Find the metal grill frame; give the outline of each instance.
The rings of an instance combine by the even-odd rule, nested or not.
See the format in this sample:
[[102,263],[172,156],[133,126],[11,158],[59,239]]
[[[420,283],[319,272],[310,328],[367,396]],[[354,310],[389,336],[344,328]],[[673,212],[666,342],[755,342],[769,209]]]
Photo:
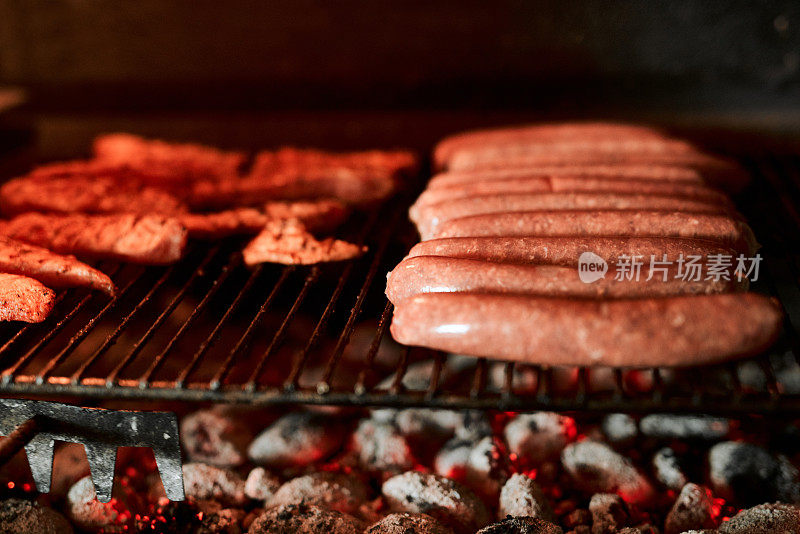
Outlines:
[[[59,294],[58,303],[67,307],[41,325],[5,325],[0,328],[0,395],[8,396],[175,401],[267,405],[292,403],[373,406],[604,412],[750,414],[797,414],[800,410],[800,392],[788,392],[777,376],[774,359],[790,352],[795,364],[800,364],[800,345],[796,326],[800,320],[800,256],[788,248],[800,239],[800,157],[779,157],[764,153],[741,159],[755,177],[746,202],[739,204],[765,246],[761,288],[780,300],[787,312],[785,334],[776,348],[743,364],[738,362],[692,370],[679,380],[689,380],[686,394],[677,394],[665,384],[665,369],[647,369],[651,386],[644,391],[630,386],[628,378],[643,371],[603,369],[613,376],[611,390],[593,391],[591,377],[597,371],[575,367],[573,384],[565,391],[556,385],[553,368],[526,366],[536,377],[536,388],[524,393],[514,389],[515,363],[504,363],[502,387],[487,388],[490,361],[478,359],[466,379],[470,386],[458,391],[443,384],[441,378],[449,358],[442,353],[406,347],[402,351],[390,386],[376,389],[375,360],[391,319],[392,307],[385,299],[372,339],[354,384],[337,388],[332,380],[358,321],[369,318],[363,309],[369,293],[384,289],[380,269],[393,267],[386,259],[387,250],[404,253],[413,242],[405,216],[411,195],[368,214],[350,237],[357,242],[369,241],[370,251],[364,259],[334,266],[283,266],[247,321],[237,327],[242,331],[209,379],[199,382],[191,380],[199,365],[209,363],[208,351],[217,344],[223,331],[234,323],[237,311],[271,267],[262,266],[244,272],[235,246],[222,243],[206,247],[196,246],[184,262],[160,269],[110,264],[99,265],[117,280],[121,289],[114,299],[76,289]],[[270,366],[305,301],[316,292],[331,293],[281,384],[264,386],[259,379]],[[137,378],[122,378],[126,370],[153,342],[154,337],[196,284],[209,277],[206,267],[222,258],[221,266],[175,334],[164,344]],[[227,380],[259,332],[266,315],[273,309],[280,293],[290,286],[290,278],[302,279],[259,358],[248,364],[248,379],[233,383]],[[111,330],[70,374],[58,371],[71,355],[148,277],[153,278],[137,301],[114,320]],[[135,340],[124,343],[125,355],[103,376],[88,375],[135,324],[144,325]],[[225,285],[238,284],[219,320],[200,334],[196,325]],[[421,359],[432,361],[428,388],[411,391],[402,385],[410,364]],[[330,341],[321,378],[313,386],[302,386],[299,380],[312,354],[319,354],[322,339]],[[763,375],[763,387],[753,390],[740,382],[740,365],[756,365]],[[160,313],[145,317],[143,311],[164,288],[173,288]],[[49,347],[55,354],[34,373],[26,373],[24,369]],[[156,380],[164,364],[181,361],[181,370],[170,380]],[[183,284],[176,287],[169,282],[187,262],[196,262]],[[176,346],[188,338],[196,340],[193,352],[176,354]],[[348,313],[342,325],[332,336],[330,322],[335,313]],[[332,286],[319,287],[330,268],[339,273]],[[709,376],[728,385],[714,392],[706,384]],[[56,347],[52,346],[62,332],[71,331],[71,336]],[[359,275],[364,279],[351,290],[344,289]],[[83,313],[92,310],[86,322],[73,324]],[[116,279],[121,271],[129,272],[128,278]]]

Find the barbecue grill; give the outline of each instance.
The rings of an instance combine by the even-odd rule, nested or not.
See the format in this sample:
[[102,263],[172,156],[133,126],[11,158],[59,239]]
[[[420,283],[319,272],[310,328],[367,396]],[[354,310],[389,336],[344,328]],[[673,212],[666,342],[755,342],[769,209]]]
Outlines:
[[[663,369],[553,368],[505,363],[501,370],[487,360],[450,356],[425,349],[405,347],[386,358],[383,350],[392,308],[383,295],[385,275],[417,239],[405,216],[414,191],[352,221],[346,235],[369,246],[369,253],[356,261],[308,267],[264,265],[250,271],[241,265],[238,240],[212,245],[196,242],[182,262],[162,269],[106,263],[100,265],[121,289],[115,299],[77,289],[62,293],[52,317],[40,325],[5,325],[0,338],[0,391],[3,395],[240,403],[262,405],[291,403],[526,410],[657,412],[702,412],[735,415],[750,413],[796,413],[800,408],[800,386],[791,382],[793,369],[800,361],[796,325],[800,319],[799,260],[789,245],[800,241],[800,217],[795,206],[800,197],[800,158],[764,153],[739,158],[754,177],[739,206],[762,243],[762,271],[755,287],[780,299],[787,313],[784,336],[769,352],[747,360],[686,371]],[[429,369],[425,383],[404,384],[410,366]],[[442,378],[457,366],[459,379],[447,381]],[[519,371],[529,378],[524,388],[515,382]],[[361,339],[357,347],[350,341],[358,325]]]

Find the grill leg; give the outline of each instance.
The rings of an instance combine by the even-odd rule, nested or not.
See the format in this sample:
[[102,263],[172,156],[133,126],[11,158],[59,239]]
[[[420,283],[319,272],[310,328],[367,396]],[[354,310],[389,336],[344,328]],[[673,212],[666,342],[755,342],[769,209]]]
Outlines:
[[105,503],[110,501],[113,487],[117,449],[116,445],[111,445],[91,443],[89,444],[84,444],[89,464],[97,498],[100,502]]
[[25,448],[27,455],[29,464],[37,490],[41,493],[48,493],[50,490],[55,441],[46,435],[36,435]]

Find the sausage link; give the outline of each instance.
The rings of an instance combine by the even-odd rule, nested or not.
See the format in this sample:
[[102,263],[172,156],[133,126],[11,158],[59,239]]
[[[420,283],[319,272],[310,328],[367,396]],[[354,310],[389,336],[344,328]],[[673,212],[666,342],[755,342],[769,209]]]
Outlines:
[[604,193],[541,193],[479,196],[455,200],[421,207],[417,212],[417,223],[421,238],[426,239],[436,234],[439,227],[450,220],[479,215],[512,212],[576,210],[650,210],[679,211],[701,213],[723,213],[732,211],[730,205],[678,197],[646,194],[616,193]]
[[391,331],[394,339],[401,343],[463,354],[547,365],[605,365],[627,367],[700,365],[758,353],[774,342],[780,331],[782,316],[779,306],[767,297],[753,293],[743,293],[602,301],[531,296],[458,294],[439,293],[420,295],[403,300],[395,308]]
[[390,301],[396,303],[417,294],[462,292],[473,293],[500,293],[566,297],[597,298],[647,297],[676,295],[721,293],[735,289],[734,277],[730,276],[731,280],[717,279],[684,280],[677,278],[675,268],[670,269],[664,274],[656,270],[650,275],[649,264],[645,263],[640,270],[639,275],[617,280],[614,267],[610,267],[603,277],[591,283],[583,282],[576,267],[548,265],[521,265],[496,263],[476,260],[447,258],[439,256],[419,256],[403,260],[388,276],[386,293]]
[[563,236],[624,236],[683,237],[713,240],[743,252],[753,253],[758,246],[749,227],[743,222],[729,215],[702,214],[668,211],[612,210],[596,210],[553,211],[520,212],[480,215],[451,220],[441,225],[440,230],[430,238],[496,236],[538,236],[542,237]]

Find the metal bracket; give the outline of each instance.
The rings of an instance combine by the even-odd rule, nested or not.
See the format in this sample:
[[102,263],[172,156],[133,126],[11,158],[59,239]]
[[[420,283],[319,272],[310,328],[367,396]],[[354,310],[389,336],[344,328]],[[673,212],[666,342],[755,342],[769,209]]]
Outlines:
[[0,434],[10,437],[0,446],[0,464],[4,456],[9,458],[24,446],[35,483],[39,492],[48,493],[50,488],[55,440],[84,444],[98,501],[106,503],[111,499],[117,450],[119,446],[148,447],[153,449],[156,462],[167,497],[175,502],[185,500],[182,471],[181,454],[177,416],[170,412],[127,411],[86,408],[51,402],[15,399],[0,399]]

